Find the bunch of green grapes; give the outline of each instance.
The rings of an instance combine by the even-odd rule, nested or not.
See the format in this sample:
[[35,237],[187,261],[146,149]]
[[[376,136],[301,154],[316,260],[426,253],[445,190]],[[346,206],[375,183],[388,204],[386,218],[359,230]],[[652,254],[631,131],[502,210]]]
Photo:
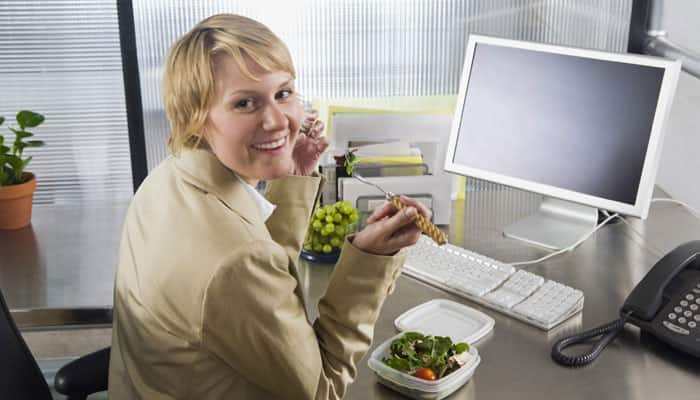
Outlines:
[[346,234],[352,233],[355,224],[359,218],[359,214],[349,201],[345,200],[331,205],[327,205],[316,209],[312,216],[311,223],[304,242],[304,250],[327,254],[340,249],[343,243]]

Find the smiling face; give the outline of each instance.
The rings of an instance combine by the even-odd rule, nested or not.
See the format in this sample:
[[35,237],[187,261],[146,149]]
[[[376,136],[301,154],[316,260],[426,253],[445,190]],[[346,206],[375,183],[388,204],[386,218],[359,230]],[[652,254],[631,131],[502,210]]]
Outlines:
[[288,72],[278,71],[271,72],[264,69],[246,56],[246,65],[249,70],[259,81],[253,80],[244,74],[236,62],[229,56],[224,55],[219,58],[214,65],[215,94],[209,112],[209,118],[204,130],[204,135],[209,146],[220,161],[247,182],[254,185],[260,180],[272,179],[288,175],[293,167],[292,151],[298,134],[303,113],[303,108],[295,93],[293,77]]

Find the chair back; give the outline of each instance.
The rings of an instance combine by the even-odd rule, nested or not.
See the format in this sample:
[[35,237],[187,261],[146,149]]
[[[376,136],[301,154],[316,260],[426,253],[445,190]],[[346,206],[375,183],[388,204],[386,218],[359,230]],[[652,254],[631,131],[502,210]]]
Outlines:
[[0,292],[0,397],[10,399],[52,400],[52,396],[49,388],[40,369],[20,333],[11,315],[1,291]]

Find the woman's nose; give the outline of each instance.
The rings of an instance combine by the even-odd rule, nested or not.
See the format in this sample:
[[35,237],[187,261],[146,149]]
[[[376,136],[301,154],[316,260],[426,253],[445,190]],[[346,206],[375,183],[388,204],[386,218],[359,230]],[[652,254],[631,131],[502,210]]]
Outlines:
[[288,122],[286,115],[280,107],[280,105],[273,102],[266,104],[263,114],[263,129],[267,131],[276,131],[286,129]]

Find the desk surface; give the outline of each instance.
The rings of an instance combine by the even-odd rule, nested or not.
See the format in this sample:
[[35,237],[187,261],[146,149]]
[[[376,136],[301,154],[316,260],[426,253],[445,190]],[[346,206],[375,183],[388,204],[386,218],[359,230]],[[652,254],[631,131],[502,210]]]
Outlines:
[[[586,302],[582,313],[549,332],[542,331],[462,298],[447,293],[406,276],[399,277],[395,292],[386,300],[375,329],[373,348],[398,332],[393,325],[394,319],[409,308],[435,298],[446,298],[469,305],[493,317],[495,321],[494,332],[477,343],[482,361],[471,381],[448,399],[622,399],[697,398],[700,388],[700,360],[678,353],[633,327],[628,327],[603,353],[592,365],[578,369],[559,367],[549,356],[553,343],[563,335],[594,327],[617,318],[619,309],[630,291],[663,254],[686,241],[700,238],[700,222],[680,206],[664,203],[653,204],[647,221],[630,219],[631,228],[619,222],[602,229],[572,253],[556,257],[526,269],[543,276],[583,290]],[[502,236],[502,227],[535,209],[541,199],[537,196],[512,190],[501,190],[469,193],[465,202],[454,202],[450,238],[452,242],[499,260],[512,262],[536,259],[547,253]],[[349,389],[347,399],[401,399],[406,398],[379,384],[364,358],[356,381]],[[303,279],[312,314],[329,278],[332,267],[302,263]]]
[[[482,362],[471,381],[448,399],[554,398],[581,399],[653,399],[671,396],[675,398],[695,398],[700,391],[700,361],[678,353],[632,327],[627,328],[592,365],[579,369],[567,369],[554,364],[549,357],[552,342],[566,333],[594,327],[616,318],[620,306],[633,287],[663,254],[683,242],[700,238],[700,223],[679,205],[653,204],[647,221],[629,219],[632,228],[619,222],[605,227],[573,252],[527,268],[538,274],[583,290],[586,296],[583,313],[551,331],[545,332],[405,276],[399,278],[395,292],[386,300],[375,329],[374,346],[396,334],[392,321],[405,310],[434,298],[448,298],[474,307],[493,317],[496,323],[493,333],[476,344],[482,357]],[[118,245],[126,204],[109,204],[77,209],[67,206],[36,206],[33,226],[19,231],[0,231],[0,285],[12,310],[75,309],[86,307],[110,308]],[[494,189],[468,193],[465,202],[454,202],[450,241],[502,261],[521,261],[539,258],[547,252],[501,236],[502,227],[535,209],[540,200],[538,196],[512,190]],[[316,305],[325,290],[333,267],[301,262],[300,273],[312,318],[317,315]],[[357,380],[349,388],[347,399],[400,399],[404,397],[380,385],[367,366],[365,357],[361,363]],[[26,315],[25,323],[31,324],[40,314]],[[59,311],[46,315],[63,318],[67,315]]]

